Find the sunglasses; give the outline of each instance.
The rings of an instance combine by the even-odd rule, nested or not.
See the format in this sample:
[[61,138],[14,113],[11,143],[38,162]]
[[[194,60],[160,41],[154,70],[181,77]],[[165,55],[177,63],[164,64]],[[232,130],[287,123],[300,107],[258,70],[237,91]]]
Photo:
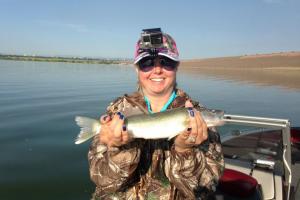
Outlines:
[[[144,72],[148,72],[152,70],[155,66],[155,64],[157,57],[147,57],[149,58],[145,58],[140,61],[139,61],[138,65],[140,70]],[[172,60],[166,57],[158,57],[158,61],[161,67],[162,66],[165,70],[169,71],[172,71],[178,66],[179,62]]]

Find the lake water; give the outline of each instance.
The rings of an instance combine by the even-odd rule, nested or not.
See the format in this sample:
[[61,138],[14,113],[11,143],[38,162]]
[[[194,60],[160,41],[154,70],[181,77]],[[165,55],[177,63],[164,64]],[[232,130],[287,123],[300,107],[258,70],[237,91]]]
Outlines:
[[[89,178],[87,155],[89,142],[79,145],[74,145],[74,139],[80,131],[74,121],[74,116],[79,115],[98,117],[104,112],[106,107],[114,98],[123,94],[133,92],[136,87],[136,75],[133,67],[117,65],[94,65],[59,63],[0,61],[0,199],[6,200],[15,199],[48,200],[52,199],[59,200],[82,200],[89,199],[94,189],[94,185]],[[180,88],[184,88],[193,98],[210,108],[224,109],[229,114],[237,114],[290,119],[293,126],[300,126],[300,91],[289,90],[273,86],[260,86],[202,76],[179,73],[177,82]]]

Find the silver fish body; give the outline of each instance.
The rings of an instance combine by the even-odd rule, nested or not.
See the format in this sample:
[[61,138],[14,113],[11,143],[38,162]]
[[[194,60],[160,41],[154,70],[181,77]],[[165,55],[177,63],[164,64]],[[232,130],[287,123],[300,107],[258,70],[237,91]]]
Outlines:
[[[167,138],[170,139],[181,133],[187,129],[189,125],[190,114],[190,110],[187,108],[176,108],[168,111],[151,114],[142,114],[131,116],[125,118],[125,124],[127,128],[128,133],[134,138],[155,139]],[[79,144],[83,142],[100,133],[101,127],[99,120],[89,119],[91,118],[77,116],[75,120],[81,128],[80,134],[78,136],[74,144]],[[214,110],[204,109],[199,111],[202,116],[208,127],[219,126],[224,124],[223,118],[224,112],[220,110]]]

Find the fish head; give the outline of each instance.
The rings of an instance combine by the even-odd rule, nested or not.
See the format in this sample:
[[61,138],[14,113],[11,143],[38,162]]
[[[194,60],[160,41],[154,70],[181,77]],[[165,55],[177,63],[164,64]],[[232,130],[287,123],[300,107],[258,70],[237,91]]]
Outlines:
[[203,119],[206,123],[208,127],[216,126],[220,126],[224,124],[223,115],[224,117],[224,112],[223,110],[211,109],[204,109],[206,110],[201,110],[200,112]]

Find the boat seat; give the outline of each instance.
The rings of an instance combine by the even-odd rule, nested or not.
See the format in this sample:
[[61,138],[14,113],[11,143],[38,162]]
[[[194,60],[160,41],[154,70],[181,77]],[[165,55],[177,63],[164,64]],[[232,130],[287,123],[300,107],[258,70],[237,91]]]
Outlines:
[[300,127],[294,127],[292,128],[291,129],[291,133],[290,131],[291,136],[291,140],[292,146],[293,144],[296,148],[300,148]]
[[[250,162],[240,161],[241,160],[227,159],[225,157],[225,165],[226,169],[228,169],[243,173],[243,174],[247,175],[252,178],[258,183],[260,190],[260,192],[264,199],[271,199],[282,197],[282,181],[280,176],[276,175],[274,175],[272,171],[265,170],[257,168],[254,168],[252,172],[252,176],[250,176],[252,167]],[[233,191],[239,190],[234,188],[240,188],[238,187],[234,187],[233,186]],[[226,176],[225,172],[224,173]]]
[[261,170],[254,169],[253,172],[252,176],[258,181],[262,188],[262,194],[264,198],[269,200],[274,199],[275,195],[275,190],[274,186],[275,184],[273,172],[272,172]]
[[291,137],[291,143],[292,149],[291,147],[292,153],[292,164],[297,164],[295,163],[299,164],[300,162],[300,152],[299,154],[300,148],[300,127],[292,127],[290,131]]
[[254,194],[258,186],[258,183],[255,178],[252,177],[244,173],[234,170],[230,169],[226,169],[225,168],[224,173],[219,182],[219,186],[220,190],[226,194],[237,197],[239,197],[243,198],[248,197]]

